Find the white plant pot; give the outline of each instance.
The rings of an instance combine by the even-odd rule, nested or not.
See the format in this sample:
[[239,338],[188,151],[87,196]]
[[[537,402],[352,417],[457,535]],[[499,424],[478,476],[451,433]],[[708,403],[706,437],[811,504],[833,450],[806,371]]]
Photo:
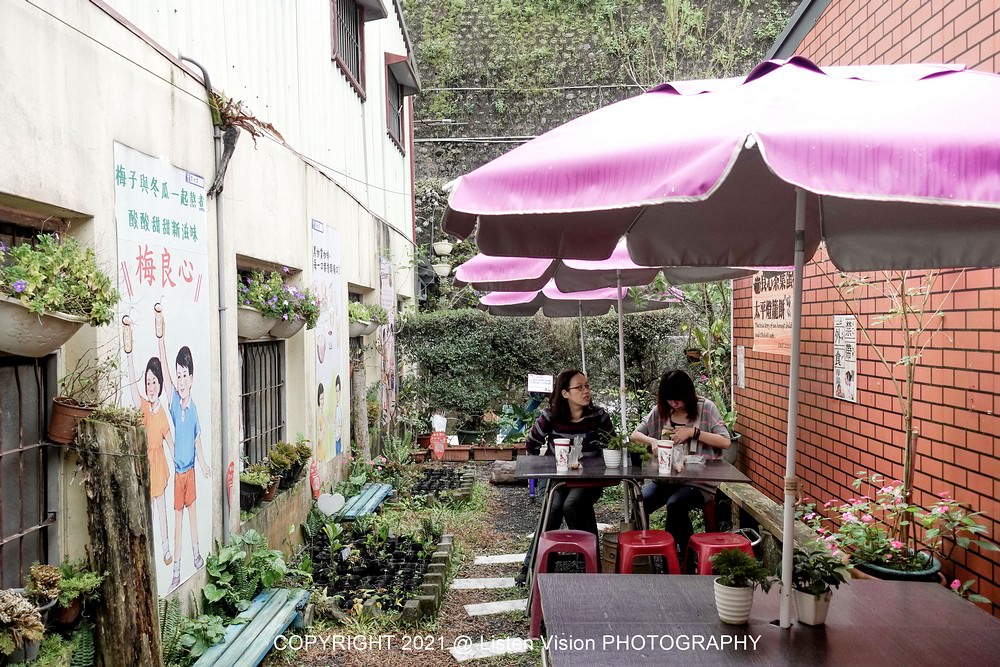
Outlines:
[[371,325],[371,323],[364,321],[351,321],[349,324],[349,336],[352,338],[364,336]]
[[446,256],[450,254],[453,248],[453,244],[448,241],[439,241],[432,244],[435,255],[442,256]]
[[796,608],[796,614],[799,622],[806,625],[824,625],[833,593],[832,589],[822,594],[816,595],[793,588],[792,595]]
[[265,336],[278,321],[274,318],[270,318],[263,316],[260,312],[255,309],[243,306],[239,306],[237,314],[238,336],[245,339],[258,339]]
[[276,324],[270,329],[269,334],[273,337],[281,339],[287,339],[293,336],[297,333],[304,327],[306,322],[303,318],[298,320],[278,320]]
[[450,273],[452,268],[450,264],[446,263],[436,263],[432,265],[432,267],[438,277],[447,277]]
[[717,577],[714,582],[714,588],[715,600],[718,614],[721,621],[728,624],[739,625],[747,623],[749,619],[752,606],[754,591],[754,587],[732,587],[721,585]]
[[622,463],[622,455],[621,450],[615,450],[603,449],[602,453],[606,467],[613,468],[621,467]]
[[377,323],[373,322],[367,325],[363,334],[364,335],[370,335],[376,332],[381,325]]
[[86,318],[60,313],[51,313],[40,316],[33,313],[25,307],[16,299],[0,297],[0,351],[20,356],[37,358],[45,356],[55,351],[68,341],[86,322]]

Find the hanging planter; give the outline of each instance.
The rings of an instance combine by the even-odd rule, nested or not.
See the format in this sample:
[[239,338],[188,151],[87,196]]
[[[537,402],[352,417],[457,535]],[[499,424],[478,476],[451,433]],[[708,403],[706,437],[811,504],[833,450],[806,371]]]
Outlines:
[[293,336],[301,330],[305,326],[306,322],[303,318],[296,320],[279,320],[268,332],[272,337],[280,339],[287,339]]
[[5,297],[0,299],[0,351],[15,355],[36,358],[45,356],[55,351],[67,342],[86,322],[86,318],[60,313],[49,313],[40,316],[30,311],[16,299]]
[[436,256],[449,256],[453,248],[453,244],[449,241],[437,241],[432,244],[433,250]]
[[365,329],[363,335],[369,335],[374,333],[379,328],[380,324],[376,322],[370,322]]
[[451,270],[451,265],[447,263],[434,263],[432,267],[436,275],[440,277],[446,277],[450,274]]
[[238,335],[240,338],[253,340],[264,337],[277,323],[277,319],[265,317],[259,310],[243,306],[238,306],[237,323]]
[[351,321],[349,325],[349,335],[351,338],[360,337],[365,335],[371,323],[363,321]]

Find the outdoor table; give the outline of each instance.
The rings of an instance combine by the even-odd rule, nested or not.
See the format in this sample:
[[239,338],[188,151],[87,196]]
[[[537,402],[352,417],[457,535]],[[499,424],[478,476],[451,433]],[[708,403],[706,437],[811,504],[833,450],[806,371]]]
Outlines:
[[810,665],[845,666],[999,664],[1000,621],[938,584],[873,580],[853,580],[835,590],[825,625],[812,627],[795,623],[783,630],[777,624],[780,606],[778,584],[767,594],[757,589],[748,625],[726,625],[718,619],[713,596],[714,577],[693,575],[615,575],[541,574],[538,581],[546,632],[542,640],[546,661],[555,667],[573,666],[697,664]]
[[[555,468],[555,456],[531,456],[517,457],[514,479],[548,479],[546,491],[531,547],[531,557],[529,561],[529,591],[534,590],[530,585],[539,535],[544,529],[544,521],[549,509],[551,496],[555,489],[569,482],[625,482],[630,492],[625,498],[632,498],[636,515],[642,523],[645,519],[641,504],[641,480],[680,482],[741,482],[750,483],[750,479],[731,464],[721,459],[710,459],[701,464],[687,464],[681,473],[661,474],[656,461],[648,461],[644,466],[606,467],[601,456],[580,457],[581,468],[558,472]],[[532,598],[529,592],[528,609]]]

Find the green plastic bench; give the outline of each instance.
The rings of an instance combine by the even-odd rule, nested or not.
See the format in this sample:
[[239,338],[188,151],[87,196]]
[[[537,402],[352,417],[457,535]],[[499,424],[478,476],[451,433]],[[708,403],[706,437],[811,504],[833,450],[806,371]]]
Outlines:
[[345,505],[336,515],[336,519],[342,521],[349,521],[372,513],[386,498],[392,494],[393,490],[391,485],[368,482],[358,494],[348,499]]
[[194,667],[257,667],[273,647],[274,642],[291,624],[301,625],[303,611],[310,596],[309,591],[300,589],[270,588],[263,591],[254,598],[249,607],[238,615],[236,621],[228,627],[223,641],[213,646],[200,657]]

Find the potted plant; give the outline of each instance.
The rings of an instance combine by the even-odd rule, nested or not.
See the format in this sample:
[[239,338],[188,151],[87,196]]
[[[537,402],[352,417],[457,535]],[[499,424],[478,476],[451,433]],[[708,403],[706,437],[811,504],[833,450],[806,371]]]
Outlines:
[[90,570],[83,559],[78,560],[64,560],[59,566],[60,573],[58,605],[51,613],[50,619],[56,626],[68,626],[73,624],[81,615],[85,602],[95,599],[99,596],[99,588],[104,579],[104,575]]
[[717,576],[714,583],[715,602],[720,620],[725,623],[738,625],[746,623],[749,619],[753,600],[754,590],[759,587],[766,592],[770,589],[773,579],[765,566],[757,558],[738,549],[725,549],[712,557],[712,565]]
[[117,356],[98,357],[89,355],[84,355],[78,359],[76,365],[59,380],[60,390],[58,395],[54,397],[47,432],[48,440],[61,444],[70,444],[74,441],[78,424],[83,419],[91,415],[95,409],[112,402],[118,391],[119,377],[119,361]]
[[367,335],[366,333],[372,325],[372,314],[367,305],[360,301],[350,301],[348,305],[349,329],[349,336],[353,338]]
[[274,474],[268,464],[264,462],[260,462],[246,466],[240,474],[241,510],[249,511],[263,495],[263,500],[272,500],[276,491],[280,477]]
[[630,465],[634,467],[641,467],[652,458],[652,454],[648,447],[642,443],[633,442],[629,440],[626,446],[626,451],[630,459]]
[[[831,499],[818,509],[814,502],[803,503],[802,519],[846,554],[855,568],[863,573],[885,579],[940,581],[941,560],[948,560],[956,547],[976,546],[982,551],[1000,550],[993,542],[982,538],[988,530],[978,519],[984,513],[971,511],[946,493],[941,493],[928,510],[905,501],[906,489],[901,481],[887,481],[878,474],[862,472],[851,484],[857,495],[845,502]],[[909,526],[907,541],[900,540],[898,536],[902,525]],[[922,540],[918,540],[916,525],[923,529]]]
[[793,553],[792,595],[796,608],[799,622],[808,625],[824,625],[833,592],[831,588],[838,588],[841,583],[845,583],[850,576],[849,567],[845,565],[843,555],[831,550],[824,542],[818,542],[805,547],[796,547]]
[[293,486],[302,468],[297,448],[289,442],[280,441],[273,446],[268,455],[270,468],[273,475],[280,476],[279,488],[285,490]]
[[57,566],[35,563],[31,567],[25,583],[25,594],[38,608],[44,624],[52,607],[56,604],[60,594],[61,572]]
[[445,257],[451,254],[453,247],[453,243],[447,239],[433,242],[432,246],[434,254],[441,257]]
[[265,273],[261,271],[252,271],[240,275],[237,282],[238,323],[238,335],[245,339],[259,339],[270,333],[275,337],[286,338],[296,333],[304,326],[311,329],[315,327],[319,316],[318,298],[307,289],[301,290],[294,285],[286,284],[281,274],[276,271]]
[[2,589],[0,593],[0,658],[4,658],[12,663],[33,660],[37,657],[40,643],[44,633],[44,627],[39,610],[32,602],[13,589]]
[[35,243],[22,243],[13,247],[0,243],[0,350],[20,356],[42,357],[58,349],[85,323],[95,326],[104,326],[112,321],[120,296],[110,278],[98,267],[93,249],[81,247],[71,236],[61,239],[51,233],[37,236]]
[[604,443],[602,454],[606,467],[611,468],[617,468],[622,466],[622,449],[627,437],[619,434],[608,436]]

